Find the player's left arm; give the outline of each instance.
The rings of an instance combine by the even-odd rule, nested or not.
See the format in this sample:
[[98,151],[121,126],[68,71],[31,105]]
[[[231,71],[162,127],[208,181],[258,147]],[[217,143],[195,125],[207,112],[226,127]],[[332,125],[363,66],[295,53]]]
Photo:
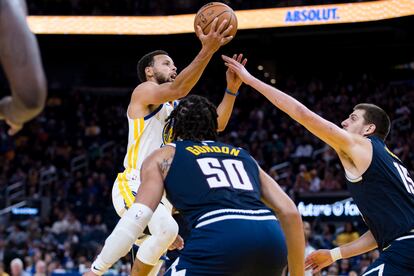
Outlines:
[[285,236],[288,249],[288,264],[290,275],[304,275],[304,254],[305,244],[302,220],[294,202],[289,197],[273,179],[259,167],[262,196],[263,201],[271,208],[275,211],[280,222]]
[[[226,72],[226,76],[227,86],[226,91],[223,98],[221,102],[217,108],[218,118],[218,130],[219,132],[223,131],[226,127],[231,115],[234,105],[237,94],[242,83],[242,81],[235,72],[228,68]],[[234,54],[232,58],[243,66],[248,62],[246,58],[243,59],[243,54]]]
[[139,188],[134,203],[122,217],[109,237],[106,239],[105,244],[101,252],[93,263],[91,271],[85,275],[102,275],[118,260],[127,254],[133,244],[142,233],[148,224],[151,218],[153,213],[159,204],[161,200],[164,190],[164,186],[163,182],[171,164],[175,149],[171,147],[165,147],[155,151],[144,160],[141,170],[141,177],[142,183]]
[[372,231],[368,231],[356,240],[331,250],[323,249],[318,250],[313,252],[307,257],[305,262],[307,270],[312,269],[312,273],[316,273],[328,266],[334,262],[340,259],[346,258],[350,258],[370,251],[378,247],[377,243],[371,232]]

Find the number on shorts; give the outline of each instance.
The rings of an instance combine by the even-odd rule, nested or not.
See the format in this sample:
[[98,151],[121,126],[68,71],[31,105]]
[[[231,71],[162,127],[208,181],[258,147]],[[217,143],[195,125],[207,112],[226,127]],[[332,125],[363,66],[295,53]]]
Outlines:
[[206,179],[210,187],[211,188],[232,187],[236,189],[247,190],[253,190],[253,186],[247,173],[245,169],[242,161],[233,159],[227,159],[220,161],[215,158],[203,158],[199,159],[196,159],[203,173],[207,177]]

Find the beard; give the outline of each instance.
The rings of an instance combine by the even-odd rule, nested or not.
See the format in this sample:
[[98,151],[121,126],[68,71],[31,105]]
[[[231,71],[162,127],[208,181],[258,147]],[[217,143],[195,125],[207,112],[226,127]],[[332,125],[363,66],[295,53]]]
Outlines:
[[154,72],[154,77],[158,84],[162,84],[167,82],[171,82],[170,78],[169,77],[169,76],[162,75],[162,74],[158,72]]

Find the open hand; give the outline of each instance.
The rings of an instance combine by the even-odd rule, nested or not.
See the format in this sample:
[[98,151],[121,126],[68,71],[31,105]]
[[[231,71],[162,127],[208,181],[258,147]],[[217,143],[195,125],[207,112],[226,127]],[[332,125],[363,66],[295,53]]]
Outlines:
[[225,65],[234,73],[245,83],[248,84],[253,78],[253,77],[246,69],[243,63],[241,63],[237,60],[224,55],[222,55],[223,60],[225,61]]
[[[242,81],[239,77],[233,70],[228,67],[228,68],[226,72],[227,87],[233,92],[235,93],[237,92],[242,83]],[[240,55],[234,54],[232,58],[234,60],[241,64],[244,68],[245,64],[246,66],[247,60],[245,57],[243,60],[243,54],[238,54]]]
[[225,29],[224,28],[228,21],[226,19],[222,21],[220,25],[217,27],[218,19],[217,16],[211,24],[210,30],[208,34],[204,34],[200,26],[197,24],[196,30],[196,34],[201,42],[203,47],[212,52],[216,52],[219,48],[233,39],[233,36],[229,36],[230,31],[232,30],[233,26],[231,25]]
[[330,250],[325,249],[321,249],[313,252],[308,256],[306,257],[305,262],[305,270],[307,270],[312,269],[312,273],[316,273],[320,271],[324,268],[328,266],[333,263],[333,260],[330,253]]

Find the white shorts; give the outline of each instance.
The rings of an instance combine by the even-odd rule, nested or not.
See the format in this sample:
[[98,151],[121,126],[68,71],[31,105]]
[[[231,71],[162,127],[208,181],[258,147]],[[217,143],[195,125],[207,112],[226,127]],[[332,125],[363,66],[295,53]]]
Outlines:
[[[140,178],[140,174],[139,170],[127,169],[123,172],[118,174],[113,186],[112,193],[112,201],[115,209],[118,215],[122,217],[123,213],[134,203],[136,194],[141,183]],[[170,202],[165,198],[165,191],[161,202],[166,208],[172,212],[172,206]]]

